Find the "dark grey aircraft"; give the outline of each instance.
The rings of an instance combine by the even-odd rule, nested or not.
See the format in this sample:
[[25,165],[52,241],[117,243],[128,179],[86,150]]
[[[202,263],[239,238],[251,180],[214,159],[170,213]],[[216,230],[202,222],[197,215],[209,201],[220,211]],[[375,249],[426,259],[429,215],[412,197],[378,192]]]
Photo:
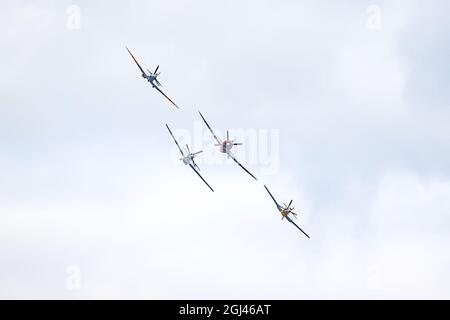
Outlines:
[[136,64],[140,70],[142,74],[142,77],[146,79],[152,86],[154,88],[158,91],[167,99],[177,108],[180,108],[158,87],[162,87],[161,83],[157,80],[157,78],[160,73],[158,73],[159,65],[156,68],[154,72],[151,72],[148,68],[147,70],[148,74],[145,72],[128,48],[126,48],[129,53]]

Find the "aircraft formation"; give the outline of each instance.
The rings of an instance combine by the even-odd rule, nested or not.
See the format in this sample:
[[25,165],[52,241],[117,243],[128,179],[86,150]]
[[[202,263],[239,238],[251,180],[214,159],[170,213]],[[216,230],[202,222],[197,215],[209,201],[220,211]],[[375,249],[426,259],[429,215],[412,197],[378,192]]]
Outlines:
[[[258,179],[239,162],[231,151],[234,146],[239,146],[243,144],[230,139],[228,129],[227,131],[225,139],[220,139],[214,132],[201,112],[199,111],[200,116],[216,142],[215,146],[219,147],[219,152],[226,154],[228,158],[230,158],[248,174],[255,180]],[[189,165],[191,168],[213,193],[214,190],[203,177],[199,172],[200,170],[194,159],[196,157],[204,151],[192,152],[187,144],[185,146],[181,147],[172,132],[169,126],[166,124],[169,133],[181,154],[180,160],[186,165]],[[141,72],[141,76],[149,82],[151,86],[164,96],[171,104],[173,106],[180,110],[179,106],[160,89],[161,85],[157,78],[160,73],[158,73],[159,65],[156,67],[154,73],[148,69],[144,70],[127,46],[126,49]],[[272,199],[281,215],[281,220],[285,219],[292,224],[307,237],[310,238],[308,234],[299,227],[293,220],[297,218],[298,214],[293,212],[294,207],[291,207],[293,200],[289,201],[289,205],[283,204],[283,207],[278,203],[265,184],[264,186],[270,197]]]

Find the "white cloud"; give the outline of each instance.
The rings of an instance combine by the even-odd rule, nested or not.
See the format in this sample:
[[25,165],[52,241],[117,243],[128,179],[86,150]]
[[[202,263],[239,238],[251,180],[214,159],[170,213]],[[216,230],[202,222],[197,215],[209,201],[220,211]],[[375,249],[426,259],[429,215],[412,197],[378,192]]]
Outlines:
[[[309,240],[280,218],[262,186],[248,181],[238,174],[220,182],[220,193],[212,193],[188,171],[177,168],[175,173],[150,182],[130,197],[127,203],[117,208],[79,207],[75,203],[29,205],[2,208],[2,250],[10,258],[2,266],[9,274],[2,273],[4,282],[2,296],[34,297],[149,298],[400,298],[448,298],[450,260],[445,246],[450,240],[445,228],[450,204],[450,182],[424,181],[413,175],[388,175],[381,180],[374,194],[367,194],[364,205],[352,206],[353,193],[347,195],[348,201],[332,208],[314,207],[298,190],[271,188],[279,199],[288,200],[291,195],[301,213],[299,222],[313,237]],[[77,292],[65,289],[66,269],[69,265],[79,266],[83,276],[82,288]],[[247,193],[237,191],[235,182],[241,178]],[[33,273],[23,268],[13,269],[16,264],[33,266]],[[27,283],[41,288],[21,291]],[[217,180],[219,176],[211,175],[211,180]],[[37,258],[42,254],[46,261]]]

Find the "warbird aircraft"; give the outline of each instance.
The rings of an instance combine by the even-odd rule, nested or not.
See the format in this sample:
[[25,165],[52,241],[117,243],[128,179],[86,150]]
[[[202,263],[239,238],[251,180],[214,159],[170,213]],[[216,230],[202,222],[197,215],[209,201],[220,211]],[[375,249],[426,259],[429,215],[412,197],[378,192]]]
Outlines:
[[148,68],[147,70],[148,74],[145,72],[128,48],[126,48],[129,53],[136,64],[142,73],[142,77],[146,79],[152,86],[154,88],[158,91],[166,98],[177,108],[180,108],[158,87],[162,86],[160,82],[157,79],[160,73],[158,73],[159,65],[156,68],[154,72],[151,72]]
[[197,165],[194,160],[195,157],[203,151],[194,152],[196,153],[191,153],[191,152],[187,144],[186,145],[186,150],[183,150],[179,145],[177,141],[173,135],[168,125],[166,123],[166,126],[168,130],[179,150],[182,156],[179,160],[183,161],[184,164],[190,166],[203,181],[210,189],[210,190],[214,192],[213,188],[207,183],[197,170],[201,170],[200,169]]
[[311,238],[291,219],[290,214],[293,218],[297,219],[297,214],[293,212],[294,207],[291,207],[293,200],[290,201],[289,205],[287,205],[283,203],[284,207],[280,206],[270,192],[268,188],[264,185],[265,188],[275,203],[277,208],[281,214],[282,216],[282,220],[285,218],[309,238]]
[[232,147],[238,145],[242,145],[242,143],[237,143],[232,140],[229,139],[229,132],[227,129],[227,138],[223,141],[218,138],[213,131],[199,110],[199,113],[208,128],[217,142],[218,143],[214,145],[220,147],[220,151],[221,153],[225,153],[229,156],[228,157],[233,159],[238,165],[252,177],[256,180],[258,179],[246,169],[242,164],[238,162],[236,158],[231,152]]

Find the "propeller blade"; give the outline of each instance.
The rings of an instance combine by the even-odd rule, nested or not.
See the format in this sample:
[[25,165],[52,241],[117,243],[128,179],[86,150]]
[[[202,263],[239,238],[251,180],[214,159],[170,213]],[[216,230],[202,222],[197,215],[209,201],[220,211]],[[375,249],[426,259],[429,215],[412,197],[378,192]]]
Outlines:
[[290,207],[293,201],[294,200],[291,200],[288,206],[289,207]]
[[189,154],[191,153],[189,147],[187,143],[186,146],[186,147]]
[[229,140],[229,131],[227,129],[227,140]]
[[155,70],[154,74],[156,74],[159,68],[159,64]]
[[233,145],[237,146],[238,145],[243,145],[243,143],[233,143]]

